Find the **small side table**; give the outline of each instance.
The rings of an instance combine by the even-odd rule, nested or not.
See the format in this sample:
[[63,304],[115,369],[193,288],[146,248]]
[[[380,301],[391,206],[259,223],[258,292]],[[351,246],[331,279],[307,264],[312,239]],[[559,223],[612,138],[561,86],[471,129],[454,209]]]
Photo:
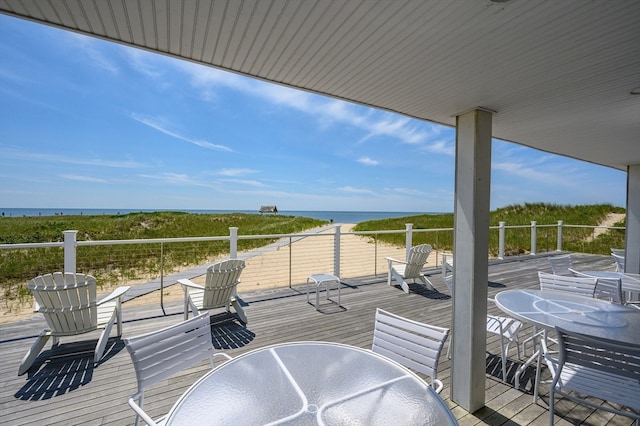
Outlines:
[[316,297],[316,305],[315,303],[316,310],[319,310],[319,287],[323,284],[325,284],[326,294],[327,300],[332,300],[329,298],[330,288],[330,283],[335,282],[337,286],[337,290],[338,294],[337,302],[338,306],[341,306],[340,301],[340,289],[341,285],[340,278],[334,275],[328,274],[316,274],[308,276],[306,284],[307,302],[309,304],[309,285],[312,281],[315,285]]

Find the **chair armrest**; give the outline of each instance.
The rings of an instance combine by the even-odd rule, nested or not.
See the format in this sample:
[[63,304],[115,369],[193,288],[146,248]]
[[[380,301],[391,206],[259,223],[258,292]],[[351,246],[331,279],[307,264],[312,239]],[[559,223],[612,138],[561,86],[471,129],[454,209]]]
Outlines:
[[179,283],[183,286],[190,287],[198,289],[204,290],[205,287],[201,285],[195,283],[188,279],[179,279],[178,282]]
[[117,298],[123,297],[125,294],[130,288],[130,286],[121,286],[123,287],[119,287],[110,294],[105,297],[101,300],[97,302],[97,305],[99,305],[110,301]]
[[389,264],[393,263],[397,263],[408,264],[408,262],[400,260],[390,257],[385,257],[385,258],[389,263]]
[[157,426],[157,423],[147,415],[144,411],[135,401],[135,399],[139,398],[141,394],[137,393],[129,398],[128,402],[131,407],[136,413],[138,415],[142,418],[144,422],[151,426]]
[[213,354],[214,358],[217,356],[223,357],[227,359],[225,360],[231,360],[234,358],[229,355],[225,353],[221,352],[217,352]]
[[438,379],[434,379],[431,384],[431,386],[438,395],[442,390],[443,388],[443,383]]

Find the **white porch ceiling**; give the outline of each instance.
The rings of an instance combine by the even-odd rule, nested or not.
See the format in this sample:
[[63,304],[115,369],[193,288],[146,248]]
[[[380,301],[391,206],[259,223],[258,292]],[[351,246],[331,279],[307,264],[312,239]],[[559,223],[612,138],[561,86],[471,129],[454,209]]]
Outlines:
[[497,3],[486,0],[317,0],[186,0],[0,0],[0,12],[168,55],[446,125],[455,125],[455,115],[480,106],[494,111],[493,137],[551,152],[623,170],[629,165],[640,164],[640,95],[630,95],[632,89],[640,90],[640,0],[551,0],[541,1],[519,0]]

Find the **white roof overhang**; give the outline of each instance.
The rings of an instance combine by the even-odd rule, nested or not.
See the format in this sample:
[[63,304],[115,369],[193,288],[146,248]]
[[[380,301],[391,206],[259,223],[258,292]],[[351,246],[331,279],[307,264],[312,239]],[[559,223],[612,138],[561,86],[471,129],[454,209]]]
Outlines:
[[155,1],[151,0],[50,0],[44,1],[0,0],[0,12],[77,32],[278,83],[446,125],[455,126],[455,116],[478,106],[495,111],[493,137],[618,169],[640,163],[640,95],[631,95],[632,90],[640,91],[640,4],[639,0],[545,1],[513,0],[504,3],[487,0],[328,1],[244,0]]

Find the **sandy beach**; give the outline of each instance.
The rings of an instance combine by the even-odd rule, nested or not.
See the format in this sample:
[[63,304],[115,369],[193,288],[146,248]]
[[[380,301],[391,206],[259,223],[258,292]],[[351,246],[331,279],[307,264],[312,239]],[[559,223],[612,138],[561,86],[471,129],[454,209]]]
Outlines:
[[[333,273],[332,269],[334,252],[333,247],[333,229],[322,232],[328,237],[309,237],[293,242],[291,250],[284,248],[271,250],[246,260],[246,267],[241,276],[241,282],[237,288],[240,296],[272,288],[288,286],[290,279],[293,285],[304,283],[309,275],[317,273]],[[343,224],[340,232],[347,234],[341,236],[341,279],[346,280],[351,277],[379,274],[386,274],[387,264],[384,258],[388,256],[398,259],[405,259],[405,249],[381,243],[375,245],[366,237],[348,234],[356,224]],[[31,301],[21,303],[15,302],[9,304],[4,300],[0,313],[0,324],[13,322],[39,314],[33,312],[33,305]],[[124,310],[128,306],[146,304],[160,304],[161,295],[159,289],[124,303]],[[163,295],[164,301],[183,300],[183,291],[178,284],[165,287]],[[426,266],[436,266],[437,253],[433,250]],[[100,289],[99,295],[106,295],[116,287]],[[195,283],[203,284],[205,275],[192,278]],[[135,286],[141,282],[132,282],[125,285]],[[166,284],[172,284],[170,280]]]

